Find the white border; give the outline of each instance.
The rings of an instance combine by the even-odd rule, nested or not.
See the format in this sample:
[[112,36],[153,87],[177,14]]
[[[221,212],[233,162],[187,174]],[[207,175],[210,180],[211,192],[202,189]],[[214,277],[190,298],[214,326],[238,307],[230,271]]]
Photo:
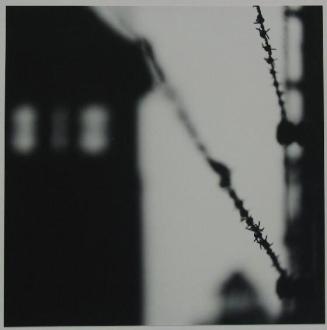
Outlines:
[[[249,6],[256,5],[271,6],[300,5],[320,5],[324,6],[323,10],[324,36],[324,44],[323,51],[324,65],[327,58],[327,48],[326,44],[327,40],[327,5],[324,0],[260,0],[256,1],[238,0],[55,0],[3,0],[0,4],[0,151],[1,155],[0,160],[0,182],[1,186],[0,193],[0,247],[1,245],[0,263],[0,329],[4,329],[3,325],[4,289],[4,275],[3,271],[4,265],[4,162],[4,122],[5,88],[5,10],[6,6],[33,6],[37,5],[42,6],[230,6]],[[138,326],[137,330],[173,330],[181,329],[185,330],[216,329],[242,329],[246,330],[255,329],[313,329],[327,329],[326,324],[319,325],[307,324],[309,325],[302,324],[298,325],[243,325],[237,326],[231,325],[227,326],[223,325],[193,326]],[[79,327],[50,327],[53,329],[66,329],[70,330],[79,329],[87,330],[97,328],[105,328],[122,330],[136,328],[131,326],[113,326],[97,327],[87,326]],[[326,109],[327,97],[326,89],[327,83],[327,73],[324,69],[324,109]],[[327,151],[326,142],[326,111],[324,111],[325,115],[324,121],[325,127],[325,133],[324,137],[325,147],[324,151],[326,156]],[[326,282],[326,248],[325,250],[325,286]],[[25,329],[26,327],[21,328],[11,327],[5,329]],[[38,327],[35,329],[49,329],[49,327]],[[325,215],[326,213],[326,191],[325,189]],[[325,236],[327,239],[327,232],[325,223]],[[325,173],[327,173],[327,167],[325,161]],[[325,175],[325,188],[327,185],[327,180]]]
[[58,1],[50,0],[3,0],[2,6],[22,6],[26,5],[53,6],[63,6],[67,5],[78,6],[248,6],[257,5],[268,6],[303,5],[324,5],[325,1],[323,0],[260,0],[256,1],[238,0],[56,0]]

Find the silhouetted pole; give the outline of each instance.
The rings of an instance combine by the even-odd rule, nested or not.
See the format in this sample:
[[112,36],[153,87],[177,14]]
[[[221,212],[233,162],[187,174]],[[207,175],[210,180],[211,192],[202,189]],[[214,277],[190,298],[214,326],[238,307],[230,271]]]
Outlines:
[[292,287],[288,298],[295,303],[293,312],[285,321],[300,323],[321,323],[325,321],[324,284],[324,135],[323,106],[323,54],[322,47],[323,43],[322,34],[322,7],[306,6],[297,11],[285,10],[286,19],[290,16],[295,16],[301,21],[303,28],[303,42],[302,46],[303,60],[303,75],[299,81],[287,81],[288,90],[294,89],[300,92],[303,98],[303,121],[294,128],[299,139],[295,141],[301,145],[303,149],[302,157],[294,164],[295,168],[291,169],[297,171],[300,188],[302,192],[300,203],[300,214],[294,219],[287,219],[286,242],[290,253],[291,271],[297,278]]

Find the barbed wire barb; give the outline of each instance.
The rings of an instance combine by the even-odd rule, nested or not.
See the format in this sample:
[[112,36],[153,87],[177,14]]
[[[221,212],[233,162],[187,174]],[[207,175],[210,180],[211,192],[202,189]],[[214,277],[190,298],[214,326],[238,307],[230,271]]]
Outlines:
[[[228,195],[234,203],[235,207],[238,211],[240,216],[240,223],[245,222],[247,230],[253,232],[254,238],[254,242],[258,244],[260,249],[264,249],[266,253],[270,258],[273,264],[273,266],[281,276],[286,276],[287,274],[286,270],[282,267],[275,253],[271,248],[272,244],[268,241],[267,234],[264,238],[263,233],[264,229],[261,225],[260,221],[256,224],[248,209],[244,208],[244,203],[242,199],[240,199],[232,184],[230,168],[222,162],[214,159],[210,154],[206,146],[201,140],[197,131],[190,118],[186,109],[183,104],[182,100],[178,96],[175,90],[167,81],[167,79],[155,56],[150,44],[145,38],[138,41],[142,44],[140,45],[151,72],[154,75],[153,80],[157,86],[161,86],[169,99],[176,104],[176,108],[177,116],[185,128],[190,138],[210,168],[219,178],[219,186],[226,191]],[[261,28],[261,33],[263,33],[265,40],[268,40],[267,32],[262,25]],[[257,18],[258,24],[263,24],[264,19],[260,13]],[[273,63],[271,69],[274,73],[275,71]],[[269,44],[265,45],[271,49]],[[277,80],[276,75],[274,75],[276,82]],[[278,93],[281,93],[278,88]]]
[[282,120],[286,120],[286,114],[285,103],[282,97],[283,93],[280,89],[280,84],[277,77],[277,72],[275,68],[275,62],[277,59],[273,57],[273,50],[277,50],[272,47],[269,40],[270,38],[268,34],[270,28],[266,29],[264,24],[265,20],[262,13],[260,6],[255,5],[253,6],[257,11],[257,16],[256,21],[253,23],[260,26],[255,29],[259,31],[259,36],[263,39],[262,48],[267,52],[268,56],[264,58],[264,59],[270,67],[269,71],[271,75],[273,80],[273,84],[278,101],[278,105],[280,109],[281,115]]

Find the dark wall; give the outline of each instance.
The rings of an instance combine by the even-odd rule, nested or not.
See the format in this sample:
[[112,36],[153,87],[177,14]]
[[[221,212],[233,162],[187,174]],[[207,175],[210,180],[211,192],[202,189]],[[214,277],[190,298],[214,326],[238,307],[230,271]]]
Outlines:
[[300,202],[301,213],[294,219],[287,219],[286,242],[290,255],[291,271],[296,279],[295,284],[296,292],[293,297],[292,302],[294,307],[292,313],[283,320],[289,323],[325,323],[325,247],[324,190],[324,109],[323,86],[323,12],[321,6],[303,6],[300,10],[286,11],[286,16],[294,16],[301,21],[303,28],[302,59],[303,75],[299,81],[288,81],[289,88],[297,90],[303,96],[303,106],[304,118],[297,128],[303,149],[303,155],[292,165],[291,170],[295,171],[302,192]]
[[298,314],[305,322],[314,323],[325,323],[325,278],[324,271],[325,267],[324,242],[324,130],[323,72],[323,14],[321,6],[304,7],[300,13],[303,23],[303,62],[304,72],[303,77],[304,119],[306,143],[301,168],[303,191],[302,203],[303,207],[303,213],[299,223],[302,229],[300,244],[305,247],[303,256],[298,259],[303,275],[310,277],[310,287],[311,297],[300,297],[298,304]]
[[[99,21],[87,7],[7,7],[6,48],[6,125],[5,180],[5,326],[141,324],[142,320],[142,278],[140,196],[140,182],[137,165],[137,122],[136,103],[141,94],[148,88],[149,80],[140,51],[135,45],[122,39]],[[108,151],[93,157],[85,155],[78,150],[77,143],[78,128],[77,124],[80,108],[93,102],[107,105],[110,112],[110,147]],[[10,143],[12,124],[12,111],[17,106],[25,103],[31,104],[36,108],[38,117],[38,147],[32,153],[25,155],[15,153]],[[68,117],[69,144],[65,150],[59,153],[50,147],[51,115],[57,106],[64,107]]]

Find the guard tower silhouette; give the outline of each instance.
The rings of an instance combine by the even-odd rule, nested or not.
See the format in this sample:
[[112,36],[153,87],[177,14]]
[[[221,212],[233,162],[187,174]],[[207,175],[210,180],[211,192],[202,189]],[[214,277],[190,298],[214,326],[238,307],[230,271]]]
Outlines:
[[[136,107],[139,97],[149,88],[150,80],[140,49],[131,42],[122,39],[103,23],[86,7],[9,7],[6,13],[6,100],[5,203],[5,326],[96,325],[129,325],[142,323],[142,279],[140,201],[140,185],[137,162],[137,116]],[[101,127],[103,135],[97,137],[97,127]]]

